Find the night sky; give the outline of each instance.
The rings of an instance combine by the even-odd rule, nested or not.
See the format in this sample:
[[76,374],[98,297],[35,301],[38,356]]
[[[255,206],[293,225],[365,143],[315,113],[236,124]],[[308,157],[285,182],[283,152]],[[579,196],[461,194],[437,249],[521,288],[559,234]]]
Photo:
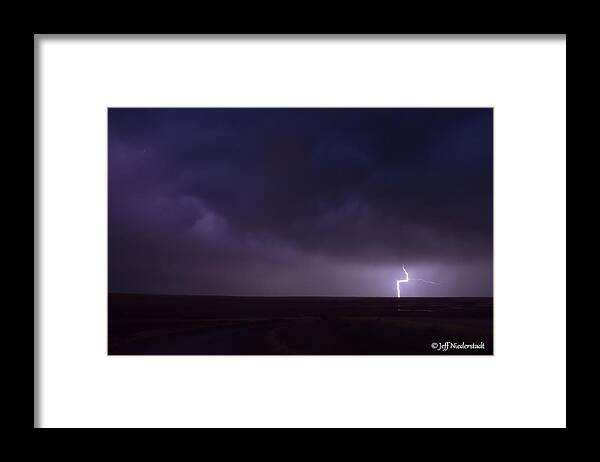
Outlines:
[[403,296],[492,296],[493,240],[493,109],[108,109],[109,206],[108,210],[109,292],[228,295],[303,296],[396,296],[396,280],[405,277],[400,265],[405,265],[411,277],[437,281],[437,285],[414,282],[402,285]]

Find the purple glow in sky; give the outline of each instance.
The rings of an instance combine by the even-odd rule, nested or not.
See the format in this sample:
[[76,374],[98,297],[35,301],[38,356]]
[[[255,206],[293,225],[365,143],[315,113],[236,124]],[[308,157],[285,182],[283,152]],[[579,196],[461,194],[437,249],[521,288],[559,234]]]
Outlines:
[[290,296],[371,296],[396,297],[396,281],[404,278],[403,263],[411,275],[438,284],[402,284],[402,296],[492,296],[493,188],[492,109],[108,109],[109,211],[109,292]]

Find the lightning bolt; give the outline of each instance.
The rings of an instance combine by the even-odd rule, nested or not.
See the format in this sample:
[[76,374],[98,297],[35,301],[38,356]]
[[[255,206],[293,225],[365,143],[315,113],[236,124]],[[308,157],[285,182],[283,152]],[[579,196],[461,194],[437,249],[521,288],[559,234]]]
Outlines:
[[397,297],[399,298],[401,297],[400,284],[402,283],[406,283],[409,281],[409,277],[408,273],[405,268],[403,264],[402,267],[402,268],[405,274],[405,279],[399,280],[397,280]]
[[397,280],[397,297],[399,298],[401,297],[400,284],[403,283],[407,283],[410,281],[417,281],[430,284],[437,285],[437,283],[435,282],[422,279],[418,278],[410,279],[407,271],[404,266],[403,264],[402,267],[403,272],[404,270],[405,275],[405,279],[401,279]]

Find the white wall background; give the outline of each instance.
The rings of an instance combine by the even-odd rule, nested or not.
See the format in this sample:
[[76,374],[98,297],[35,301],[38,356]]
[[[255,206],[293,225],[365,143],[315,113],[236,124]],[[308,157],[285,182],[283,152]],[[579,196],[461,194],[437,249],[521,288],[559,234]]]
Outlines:
[[[566,38],[535,39],[372,38],[368,39],[226,39],[186,37],[154,39],[37,37],[40,185],[40,223],[39,346],[40,358],[38,427],[486,427],[560,427],[565,425],[566,353],[565,315],[567,286],[560,276],[566,269]],[[494,357],[112,357],[106,356],[107,226],[107,183],[106,108],[110,106],[387,106],[396,107],[493,106],[495,110],[495,353]]]

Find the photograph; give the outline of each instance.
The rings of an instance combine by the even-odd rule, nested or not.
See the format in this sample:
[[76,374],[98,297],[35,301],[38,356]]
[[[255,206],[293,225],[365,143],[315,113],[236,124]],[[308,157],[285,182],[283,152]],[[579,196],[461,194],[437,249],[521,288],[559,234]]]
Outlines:
[[108,167],[108,292],[107,297],[108,355],[493,355],[494,168],[493,163],[494,112],[492,107],[109,107],[107,111]]
[[403,430],[566,429],[566,49],[566,34],[34,34],[34,429],[338,429]]

